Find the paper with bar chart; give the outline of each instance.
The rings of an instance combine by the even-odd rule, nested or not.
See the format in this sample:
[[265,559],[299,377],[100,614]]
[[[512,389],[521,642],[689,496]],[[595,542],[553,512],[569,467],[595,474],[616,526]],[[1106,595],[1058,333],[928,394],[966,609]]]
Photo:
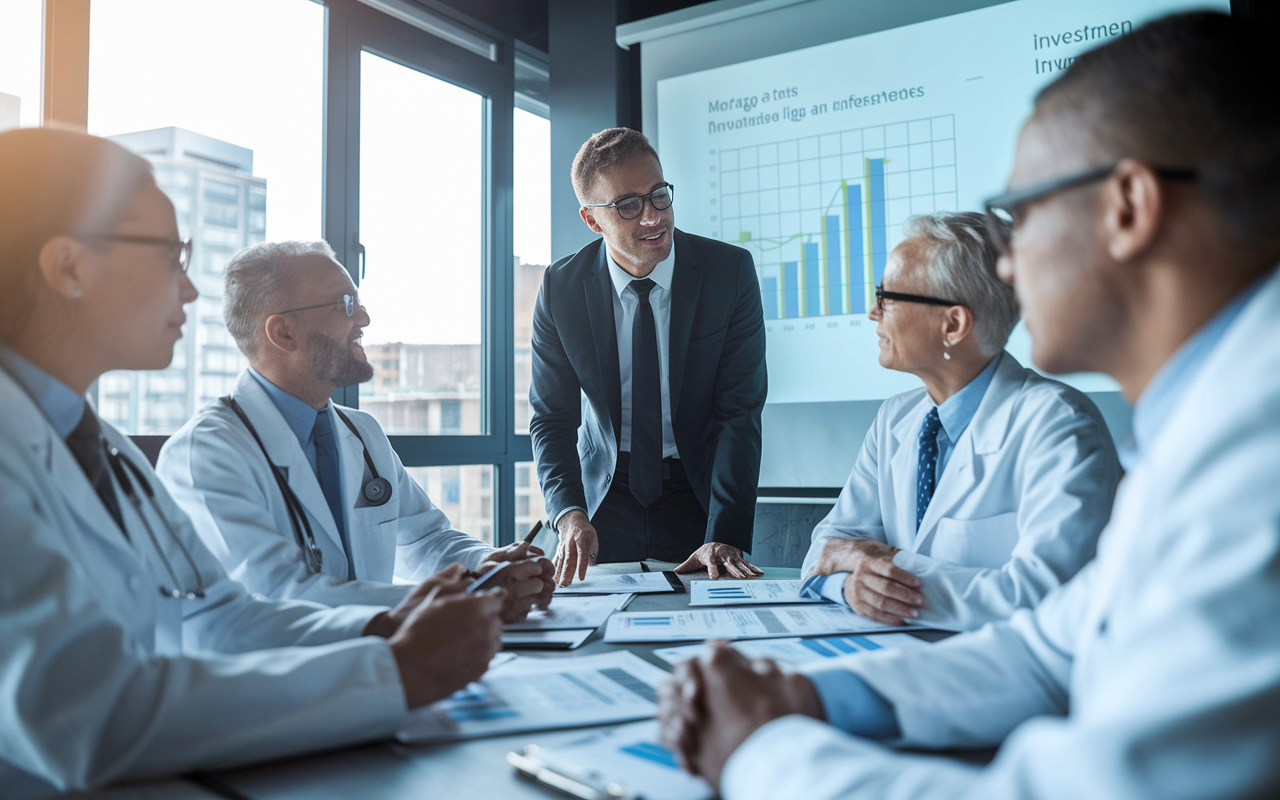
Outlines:
[[[907,633],[882,633],[876,634],[830,637],[761,639],[736,641],[732,644],[733,648],[749,658],[769,658],[789,666],[819,663],[848,655],[890,648],[927,646],[926,642]],[[691,644],[655,649],[654,654],[673,666],[707,651],[708,644]]]
[[920,626],[887,626],[858,615],[848,608],[831,604],[822,604],[659,612],[618,613],[610,617],[604,637],[605,642],[635,642],[698,641],[716,638],[731,639],[762,638],[917,630]]
[[801,597],[802,580],[781,580],[757,578],[749,579],[698,580],[691,583],[690,592],[690,606],[716,606],[785,603],[823,603],[828,601],[822,598]]

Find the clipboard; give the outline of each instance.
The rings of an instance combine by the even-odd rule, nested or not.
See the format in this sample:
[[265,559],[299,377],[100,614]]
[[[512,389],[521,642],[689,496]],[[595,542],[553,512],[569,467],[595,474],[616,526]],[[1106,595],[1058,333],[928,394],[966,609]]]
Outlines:
[[539,746],[529,744],[519,752],[508,752],[506,758],[521,777],[580,800],[643,800],[640,796],[627,791],[619,784],[610,780],[600,772],[589,768],[574,768],[563,765],[552,765],[539,758]]
[[682,772],[673,754],[658,743],[658,722],[651,720],[588,733],[578,739],[552,747],[542,748],[535,744],[507,754],[507,760],[522,777],[579,800],[711,800],[716,793],[704,779]]

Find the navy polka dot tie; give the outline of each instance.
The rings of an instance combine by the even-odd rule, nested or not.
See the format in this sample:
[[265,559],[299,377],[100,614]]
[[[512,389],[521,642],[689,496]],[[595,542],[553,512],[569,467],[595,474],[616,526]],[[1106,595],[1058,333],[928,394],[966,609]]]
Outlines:
[[941,427],[941,423],[937,408],[935,406],[926,417],[920,430],[919,439],[917,509],[917,531],[924,516],[936,486],[936,466],[938,455],[937,434]]

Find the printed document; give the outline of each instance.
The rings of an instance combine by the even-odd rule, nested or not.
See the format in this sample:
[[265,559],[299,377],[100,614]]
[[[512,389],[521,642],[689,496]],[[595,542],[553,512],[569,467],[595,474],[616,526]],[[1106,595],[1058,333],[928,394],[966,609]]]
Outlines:
[[669,593],[675,591],[662,572],[612,574],[595,572],[582,581],[577,581],[566,587],[556,587],[555,595],[586,594],[649,593]]
[[[886,633],[822,638],[790,638],[745,640],[734,642],[733,648],[749,658],[770,658],[784,665],[792,666],[825,661],[851,654],[898,647],[927,646],[924,641],[905,633]],[[707,644],[692,644],[657,649],[653,651],[656,656],[673,665],[697,656],[707,649]]]
[[819,603],[830,602],[822,598],[813,599],[801,597],[800,591],[802,582],[798,580],[780,580],[749,579],[745,580],[694,580],[691,585],[690,606],[721,606],[755,604],[798,603]]
[[441,701],[410,713],[409,722],[396,737],[403,743],[416,743],[450,741],[531,731],[625,722],[656,716],[656,687],[668,673],[625,650],[598,655],[573,658],[545,658],[519,657],[489,672],[479,681]]
[[636,612],[615,614],[609,619],[604,642],[698,641],[716,638],[733,639],[824,635],[900,631],[919,628],[904,626],[888,626],[863,617],[842,606],[828,603],[819,605],[789,605],[764,607],[713,609],[660,612]]
[[547,610],[533,609],[526,619],[520,622],[507,624],[503,630],[508,631],[596,628],[603,624],[614,611],[623,609],[634,598],[634,594],[614,594],[594,596],[554,596]]

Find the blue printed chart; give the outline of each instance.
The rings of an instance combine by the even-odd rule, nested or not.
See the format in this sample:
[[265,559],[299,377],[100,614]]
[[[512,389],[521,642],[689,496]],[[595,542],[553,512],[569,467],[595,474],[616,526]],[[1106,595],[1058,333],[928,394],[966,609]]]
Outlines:
[[757,265],[766,320],[865,315],[874,301],[874,287],[882,280],[889,252],[902,240],[902,223],[913,214],[958,209],[954,115],[946,115],[719,150],[717,156],[718,213],[712,216],[713,236],[749,249]]

